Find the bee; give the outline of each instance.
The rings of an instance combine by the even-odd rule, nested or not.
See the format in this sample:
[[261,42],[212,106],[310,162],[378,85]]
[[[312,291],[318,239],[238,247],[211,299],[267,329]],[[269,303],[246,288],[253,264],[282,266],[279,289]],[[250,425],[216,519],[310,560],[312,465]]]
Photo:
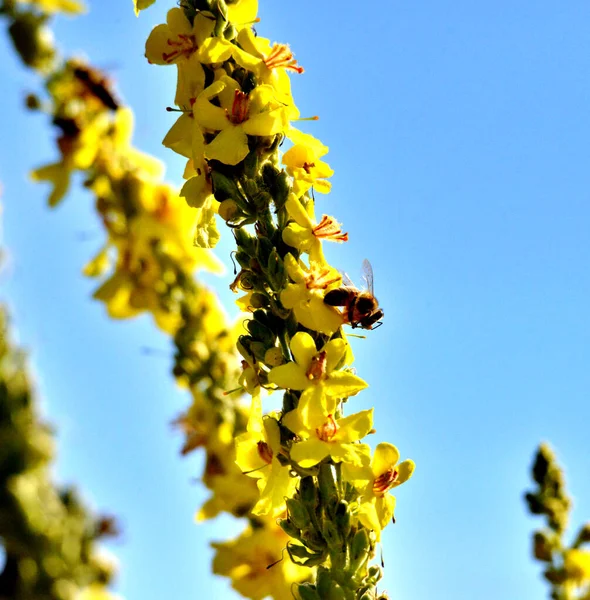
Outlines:
[[110,88],[110,81],[98,70],[82,64],[83,63],[76,63],[73,69],[73,76],[84,85],[89,93],[100,101],[108,109],[115,111],[119,108],[119,104]]
[[373,271],[369,261],[365,259],[363,263],[363,273],[367,288],[364,292],[355,287],[346,275],[343,278],[346,285],[328,292],[324,298],[324,302],[328,305],[338,307],[344,307],[345,323],[350,324],[354,328],[359,327],[370,330],[379,327],[382,323],[384,312],[379,306],[378,302],[373,293]]

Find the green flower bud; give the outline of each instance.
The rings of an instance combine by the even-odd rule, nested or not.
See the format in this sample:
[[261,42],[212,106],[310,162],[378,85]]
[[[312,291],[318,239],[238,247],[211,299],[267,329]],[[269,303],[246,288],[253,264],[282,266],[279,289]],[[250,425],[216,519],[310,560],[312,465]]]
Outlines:
[[24,63],[31,67],[40,71],[44,72],[51,68],[55,58],[55,51],[53,41],[53,35],[50,29],[44,26],[46,18],[37,16],[30,13],[24,13],[17,17],[9,27],[9,33],[16,49]]
[[305,528],[309,523],[309,515],[305,507],[300,500],[292,498],[286,498],[286,506],[290,521],[299,529]]
[[330,520],[325,519],[322,526],[322,534],[328,546],[331,551],[337,551],[342,549],[343,543],[343,539],[336,525]]
[[284,359],[282,351],[279,347],[274,347],[267,350],[265,357],[264,362],[267,366],[272,367],[278,366],[284,363]]
[[267,274],[269,282],[273,290],[277,291],[281,291],[286,287],[287,281],[287,273],[283,262],[275,248],[274,247],[268,257],[267,266]]
[[288,196],[291,190],[291,183],[287,174],[285,171],[282,171],[277,178],[275,187],[273,191],[274,201],[277,212],[278,211],[283,208],[288,198]]
[[289,536],[298,540],[300,536],[300,528],[296,527],[291,519],[279,519],[279,525],[284,532]]
[[345,500],[341,500],[338,504],[335,511],[334,520],[343,538],[346,539],[350,533],[351,527],[351,516],[349,504]]
[[361,528],[356,533],[353,538],[350,548],[350,566],[351,572],[355,573],[362,564],[366,561],[371,550],[371,546],[368,532],[365,528]]
[[305,583],[297,585],[297,592],[301,600],[322,600],[318,594],[314,585],[310,583]]
[[308,511],[314,512],[317,506],[318,501],[316,488],[314,482],[313,477],[309,476],[301,478],[300,486],[299,490],[300,496]]
[[252,294],[250,301],[251,306],[256,309],[265,308],[269,306],[269,300],[267,296],[258,292]]
[[536,531],[534,535],[533,542],[533,551],[534,555],[538,560],[547,562],[551,562],[552,558],[552,544],[546,533],[540,531]]
[[263,343],[265,347],[265,354],[267,347],[275,344],[276,337],[272,331],[267,327],[258,321],[253,319],[246,321],[246,327],[249,332],[253,337],[254,339]]
[[332,465],[328,464],[321,464],[319,470],[318,479],[320,495],[322,502],[325,506],[335,505],[338,500],[339,496],[336,478],[336,474]]
[[222,201],[218,209],[220,217],[227,222],[233,222],[241,216],[244,215],[243,214],[238,205],[233,199],[227,199]]

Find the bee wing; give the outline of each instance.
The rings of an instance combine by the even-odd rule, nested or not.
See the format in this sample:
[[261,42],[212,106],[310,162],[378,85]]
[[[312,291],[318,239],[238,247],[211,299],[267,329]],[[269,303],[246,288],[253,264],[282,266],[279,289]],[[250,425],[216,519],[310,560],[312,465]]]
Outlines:
[[343,286],[349,287],[356,288],[356,287],[346,272],[341,272]]
[[373,295],[374,289],[374,279],[373,270],[371,264],[366,258],[363,262],[362,267],[363,278],[366,286],[371,295]]

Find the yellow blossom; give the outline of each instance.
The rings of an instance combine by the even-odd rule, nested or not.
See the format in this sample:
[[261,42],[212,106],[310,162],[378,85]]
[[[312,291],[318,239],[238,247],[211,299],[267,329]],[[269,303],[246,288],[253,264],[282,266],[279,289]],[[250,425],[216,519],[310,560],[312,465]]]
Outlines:
[[258,9],[258,0],[234,0],[227,3],[228,19],[236,29],[250,28],[256,20]]
[[278,456],[281,452],[279,425],[276,416],[272,414],[263,417],[259,392],[253,395],[251,410],[246,432],[236,438],[236,463],[245,474],[256,479],[261,496],[253,510],[253,514],[277,517],[286,511],[285,498],[293,495],[297,484],[297,479],[290,476],[290,469],[279,462]]
[[313,407],[309,410],[309,418],[304,421],[298,410],[293,410],[283,417],[282,423],[297,435],[299,440],[294,443],[290,451],[290,458],[304,468],[308,468],[317,464],[327,457],[331,457],[334,462],[343,462],[358,466],[368,464],[370,456],[370,446],[356,443],[372,431],[373,409],[358,412],[343,418],[336,419],[333,414],[327,414]]
[[293,309],[296,319],[306,328],[330,335],[336,331],[343,323],[343,316],[333,307],[326,305],[323,300],[326,292],[339,286],[342,279],[340,274],[334,269],[327,265],[310,261],[310,267],[306,267],[301,260],[297,261],[290,253],[285,256],[285,265],[292,282],[281,293],[281,302],[287,309]]
[[311,135],[303,133],[294,128],[290,128],[287,133],[287,137],[295,144],[283,155],[282,161],[287,171],[294,178],[293,191],[297,196],[301,196],[313,186],[315,191],[326,194],[331,190],[331,183],[325,179],[331,177],[334,173],[327,163],[319,159],[328,152],[328,148]]
[[580,583],[586,582],[590,582],[590,551],[573,548],[565,551],[563,556],[564,568],[569,578]]
[[74,600],[122,600],[122,597],[114,594],[109,591],[104,584],[97,583],[93,583],[76,594]]
[[407,481],[413,474],[415,465],[412,460],[405,460],[398,464],[400,455],[398,450],[394,445],[387,443],[379,443],[376,448],[373,456],[370,465],[365,465],[359,469],[349,465],[343,465],[343,476],[359,489],[363,489],[360,509],[358,513],[359,519],[368,529],[372,529],[379,539],[383,528],[393,519],[396,500],[388,491]]
[[341,226],[334,218],[327,215],[323,215],[320,223],[316,223],[314,213],[312,200],[308,200],[306,208],[295,194],[290,194],[285,206],[292,220],[285,228],[282,236],[285,243],[301,251],[309,254],[310,260],[319,263],[326,263],[322,248],[321,240],[341,242],[348,241],[348,234],[342,232]]
[[201,13],[197,14],[192,25],[181,8],[171,8],[167,14],[167,23],[156,26],[150,34],[146,43],[145,55],[150,63],[161,65],[176,64],[178,69],[178,76],[175,103],[179,106],[188,107],[191,98],[195,98],[204,88],[205,74],[199,58],[198,50],[203,43],[212,33],[216,22]]
[[240,595],[253,600],[262,600],[266,598],[281,600],[292,597],[293,583],[305,581],[311,574],[309,568],[301,567],[283,557],[285,547],[290,538],[279,528],[273,520],[269,519],[262,526],[250,527],[236,539],[228,542],[211,544],[216,551],[213,563],[213,573],[230,577],[232,581],[232,586]]
[[[285,130],[288,126],[288,116],[284,106],[275,100],[272,87],[265,85],[258,86],[249,94],[242,92],[237,82],[230,77],[224,76],[207,88],[198,96],[193,108],[194,118],[201,127],[213,133],[218,132],[217,136],[203,148],[205,158],[218,160],[228,165],[236,165],[248,155],[248,136],[272,136]],[[219,99],[219,107],[211,102],[215,98]]]
[[322,419],[324,414],[333,413],[336,408],[337,401],[354,395],[368,386],[366,382],[347,370],[336,370],[345,363],[351,364],[353,358],[347,340],[341,338],[331,340],[318,352],[314,340],[307,332],[297,332],[291,340],[290,349],[295,361],[272,368],[268,376],[268,381],[282,388],[302,391],[298,407],[298,412],[304,423],[308,424],[313,420]]

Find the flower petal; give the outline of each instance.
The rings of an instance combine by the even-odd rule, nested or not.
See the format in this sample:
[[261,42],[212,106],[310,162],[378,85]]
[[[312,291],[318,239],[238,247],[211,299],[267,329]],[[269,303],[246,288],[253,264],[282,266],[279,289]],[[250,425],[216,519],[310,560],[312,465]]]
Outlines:
[[371,465],[374,476],[378,477],[394,467],[398,462],[400,455],[397,447],[389,443],[384,442],[378,444],[375,449],[375,450]]
[[293,445],[290,455],[292,459],[302,467],[307,468],[314,466],[325,458],[330,455],[330,444],[322,441],[316,438],[310,438],[310,439],[299,442]]
[[290,344],[290,348],[296,362],[306,373],[313,358],[317,353],[316,345],[312,337],[307,332],[298,332],[292,337]]
[[275,367],[271,370],[268,376],[268,381],[284,389],[304,390],[310,386],[311,384],[304,371],[299,365],[294,362],[289,362],[289,363]]

